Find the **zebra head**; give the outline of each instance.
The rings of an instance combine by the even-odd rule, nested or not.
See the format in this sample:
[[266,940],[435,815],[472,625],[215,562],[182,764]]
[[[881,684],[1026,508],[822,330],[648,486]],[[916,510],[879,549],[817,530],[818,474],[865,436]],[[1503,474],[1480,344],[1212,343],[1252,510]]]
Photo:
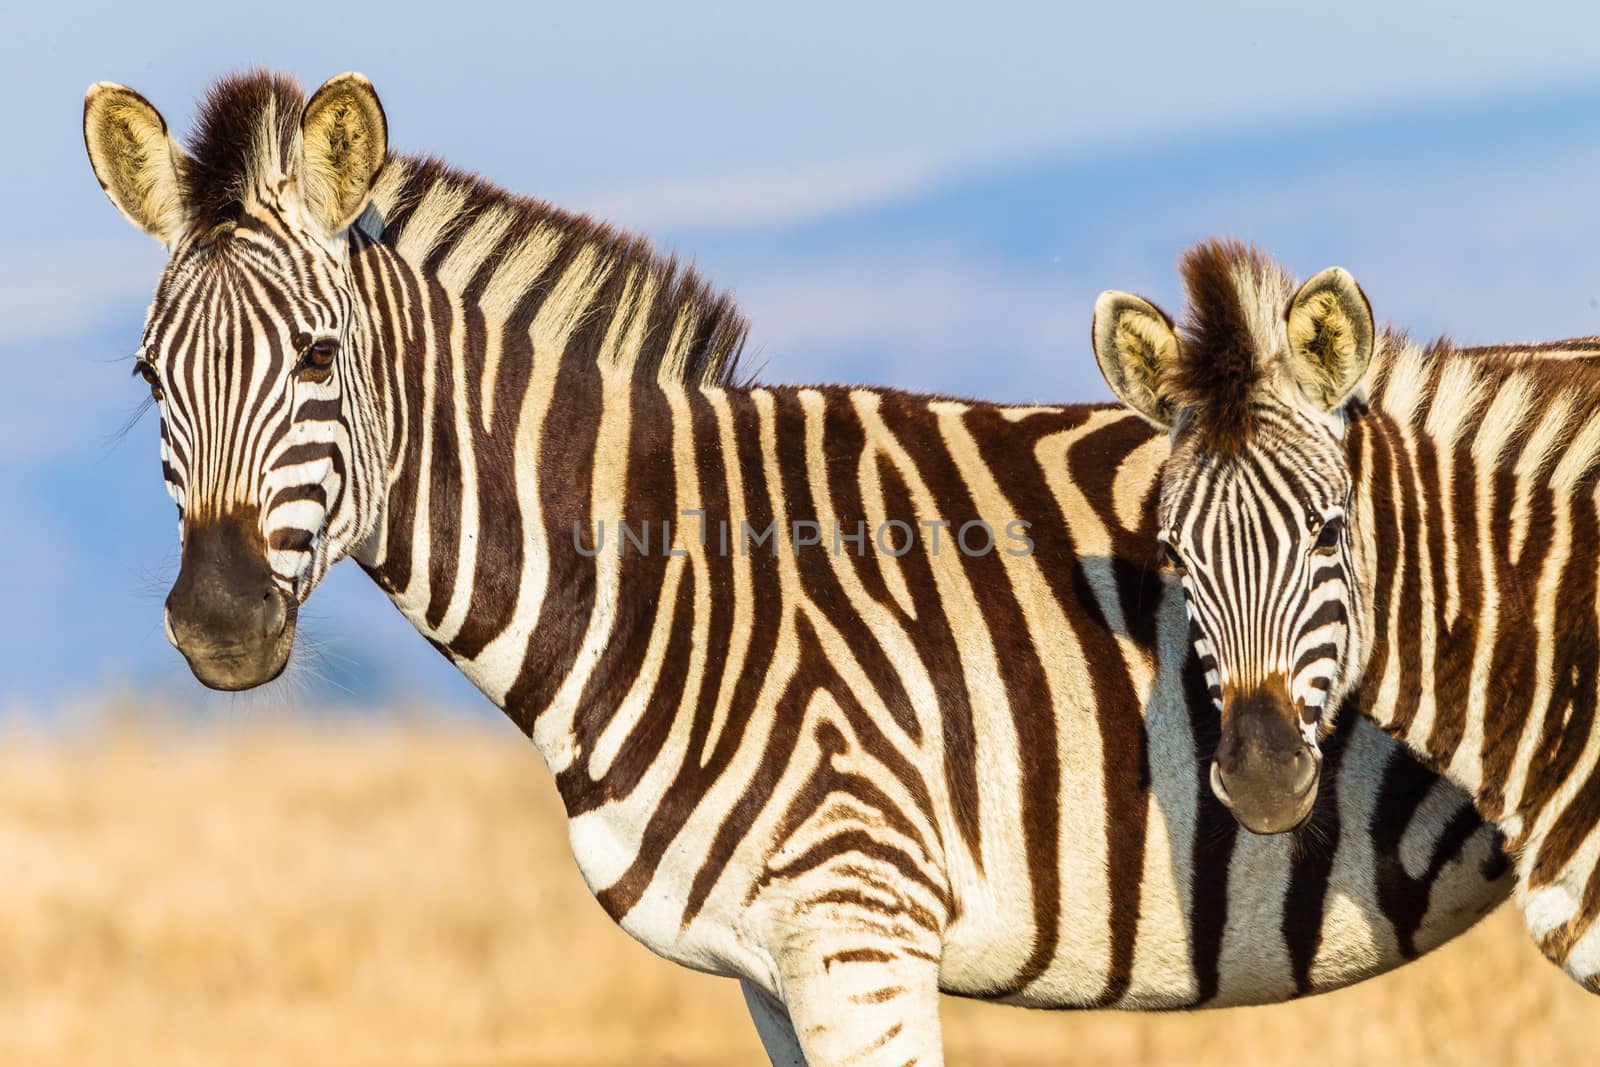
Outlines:
[[327,571],[375,526],[383,471],[367,325],[350,273],[351,225],[364,209],[386,154],[386,126],[380,103],[365,77],[347,73],[328,82],[308,101],[288,79],[255,73],[222,80],[209,93],[186,151],[173,141],[160,114],[136,92],[104,82],[87,91],[84,136],[94,173],[111,201],[135,225],[164,243],[170,255],[149,310],[135,365],[159,407],[163,475],[180,515],[182,566],[165,604],[166,632],[202,684],[233,691],[268,682],[284,670],[293,642],[298,607]]
[[1373,351],[1374,325],[1366,298],[1349,274],[1336,267],[1320,273],[1296,291],[1288,275],[1253,249],[1236,243],[1206,242],[1186,254],[1181,264],[1190,308],[1180,333],[1160,310],[1134,295],[1105,292],[1096,305],[1093,337],[1097,360],[1112,389],[1124,403],[1171,434],[1172,450],[1163,467],[1156,531],[1169,564],[1182,580],[1193,642],[1221,717],[1221,735],[1211,770],[1212,790],[1248,830],[1269,834],[1295,828],[1309,816],[1316,798],[1321,760],[1319,729],[1329,728],[1339,700],[1352,688],[1363,656],[1360,642],[1362,586],[1351,532],[1353,473],[1344,443],[1346,424],[1360,410],[1359,387]]

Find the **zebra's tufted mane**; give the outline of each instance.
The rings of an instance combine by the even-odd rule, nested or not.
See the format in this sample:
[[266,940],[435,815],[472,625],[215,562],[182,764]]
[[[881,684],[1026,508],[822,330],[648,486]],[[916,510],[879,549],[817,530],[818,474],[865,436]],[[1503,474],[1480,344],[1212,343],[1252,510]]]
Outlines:
[[[515,195],[433,158],[390,154],[381,172],[369,208],[358,225],[370,237],[416,255],[418,267],[435,273],[448,290],[475,289],[485,316],[511,322],[523,316],[557,324],[563,358],[607,362],[627,368],[635,377],[720,385],[735,385],[748,324],[728,294],[716,292],[696,271],[655,250],[647,240],[530,197]],[[266,179],[293,172],[306,96],[290,76],[259,70],[223,77],[207,90],[179,171],[190,229],[207,235],[234,222]]]
[[1185,253],[1179,263],[1188,305],[1180,330],[1179,358],[1172,379],[1173,395],[1209,449],[1225,452],[1237,450],[1250,435],[1252,398],[1274,367],[1284,314],[1295,291],[1295,281],[1258,249],[1236,240],[1206,240]]
[[209,87],[203,99],[179,169],[185,212],[190,229],[205,233],[236,219],[262,178],[288,173],[298,140],[300,118],[306,103],[305,94],[289,76],[269,71],[255,70],[222,77]]
[[[1362,390],[1372,408],[1445,447],[1469,439],[1480,462],[1514,461],[1523,473],[1547,476],[1559,489],[1592,483],[1600,470],[1600,360],[1540,358],[1560,354],[1551,344],[1463,350],[1444,337],[1424,346],[1411,341],[1402,331],[1381,330]],[[1238,241],[1212,240],[1192,248],[1179,262],[1188,303],[1172,387],[1179,406],[1208,447],[1219,452],[1235,451],[1252,436],[1258,390],[1275,374],[1282,351],[1282,322],[1296,290],[1296,280],[1256,248]],[[1358,416],[1364,402],[1353,400],[1347,414]],[[1559,343],[1585,351],[1586,341]]]

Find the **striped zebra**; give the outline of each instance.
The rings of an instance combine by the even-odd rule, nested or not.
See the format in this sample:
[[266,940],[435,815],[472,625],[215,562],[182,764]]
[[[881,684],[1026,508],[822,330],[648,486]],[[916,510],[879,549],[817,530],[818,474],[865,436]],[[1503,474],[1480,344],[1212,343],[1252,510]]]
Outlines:
[[247,74],[212,87],[185,149],[142,97],[107,83],[89,90],[84,133],[94,171],[115,206],[170,249],[136,360],[160,407],[163,475],[181,516],[182,566],[166,606],[167,632],[201,682],[223,689],[256,686],[284,669],[299,606],[334,562],[352,555],[426,637],[529,735],[556,777],[580,874],[611,918],[652,951],[694,969],[738,978],[774,1063],[940,1063],[938,991],[1044,1007],[1178,1008],[1278,1001],[1340,986],[1396,966],[1456,935],[1510,893],[1499,839],[1459,794],[1354,715],[1324,745],[1329,798],[1303,841],[1245,835],[1210,794],[1200,760],[1217,738],[1203,680],[1189,653],[1180,588],[1161,573],[1149,506],[1168,445],[1140,420],[1113,406],[1001,407],[875,389],[752,387],[737,381],[744,322],[730,302],[638,241],[424,159],[388,154],[385,114],[366,79],[343,74],[306,99],[287,78]]
[[1105,293],[1096,310],[1096,354],[1116,392],[1131,407],[1172,433],[1156,511],[1160,534],[1185,589],[1199,655],[1222,716],[1217,779],[1244,825],[1274,831],[1303,820],[1317,794],[1318,733],[1333,728],[1345,698],[1472,796],[1479,814],[1505,832],[1526,925],[1545,955],[1592,992],[1600,992],[1600,612],[1600,372],[1590,363],[1464,352],[1442,340],[1426,347],[1375,328],[1367,299],[1348,273],[1332,267],[1298,288],[1279,266],[1239,243],[1204,243],[1181,262],[1190,307],[1180,335],[1154,306],[1125,294]]

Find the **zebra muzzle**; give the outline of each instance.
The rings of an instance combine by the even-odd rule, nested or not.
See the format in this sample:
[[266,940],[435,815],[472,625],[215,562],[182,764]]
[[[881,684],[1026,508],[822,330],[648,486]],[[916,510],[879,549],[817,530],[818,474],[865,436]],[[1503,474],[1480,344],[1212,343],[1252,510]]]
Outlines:
[[266,561],[265,547],[248,516],[231,516],[189,526],[185,533],[182,567],[166,602],[166,628],[169,639],[184,656],[195,678],[210,688],[229,691],[247,689],[275,679],[284,669],[293,643],[298,603],[279,588]]
[[1224,699],[1222,732],[1210,777],[1212,791],[1246,829],[1258,834],[1276,834],[1296,829],[1308,819],[1314,807],[1320,778],[1321,754],[1302,734],[1295,705],[1275,687],[1264,686],[1248,694]]

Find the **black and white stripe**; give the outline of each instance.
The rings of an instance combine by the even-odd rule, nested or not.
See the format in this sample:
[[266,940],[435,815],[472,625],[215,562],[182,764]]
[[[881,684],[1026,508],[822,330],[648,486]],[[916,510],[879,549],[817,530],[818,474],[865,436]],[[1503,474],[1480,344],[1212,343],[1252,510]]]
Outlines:
[[1348,580],[1350,547],[1347,514],[1353,486],[1334,460],[1341,453],[1341,442],[1319,422],[1296,411],[1263,407],[1255,416],[1259,432],[1236,454],[1198,457],[1190,463],[1180,451],[1163,486],[1160,508],[1168,560],[1183,581],[1187,608],[1195,625],[1194,642],[1214,700],[1220,707],[1224,689],[1251,690],[1280,680],[1301,714],[1306,741],[1315,747],[1319,717],[1332,696],[1349,648],[1352,615],[1359,616],[1359,604]]

